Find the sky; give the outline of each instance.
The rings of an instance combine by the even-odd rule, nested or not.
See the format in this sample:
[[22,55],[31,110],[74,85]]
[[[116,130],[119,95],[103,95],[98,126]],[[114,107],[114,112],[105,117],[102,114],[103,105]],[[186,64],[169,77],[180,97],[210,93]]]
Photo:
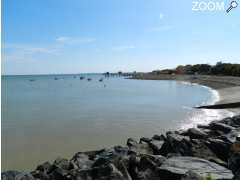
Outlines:
[[[230,0],[141,0],[2,0],[2,9],[1,13],[2,17],[2,74],[41,74],[72,73],[111,72],[120,71],[130,72],[135,71],[142,72],[146,72],[158,69],[172,68],[180,64],[188,64],[205,63],[214,64],[219,61],[235,63],[240,63],[240,6],[227,13],[225,11],[229,6]],[[224,2],[224,8],[219,10],[216,5]]]

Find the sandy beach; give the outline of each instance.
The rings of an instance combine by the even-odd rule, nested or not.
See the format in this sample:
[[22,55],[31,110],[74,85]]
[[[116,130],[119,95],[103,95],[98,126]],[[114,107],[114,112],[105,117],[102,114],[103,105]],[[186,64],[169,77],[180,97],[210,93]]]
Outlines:
[[[138,73],[132,77],[132,79],[147,80],[169,80],[184,81],[198,84],[210,87],[211,88],[217,90],[220,96],[220,101],[216,102],[216,104],[224,104],[240,102],[240,77],[226,76],[219,76],[199,75],[172,75],[164,74],[156,75],[149,73]],[[240,112],[240,107],[238,108],[225,108],[227,109],[235,113],[235,114],[239,114]]]

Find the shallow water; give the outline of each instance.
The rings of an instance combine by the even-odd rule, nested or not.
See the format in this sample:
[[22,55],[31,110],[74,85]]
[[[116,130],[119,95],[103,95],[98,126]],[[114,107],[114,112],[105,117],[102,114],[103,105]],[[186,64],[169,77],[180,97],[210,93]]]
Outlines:
[[[120,144],[124,145],[128,137],[139,138],[144,136],[151,137],[155,134],[164,133],[166,130],[184,128],[215,119],[221,114],[215,111],[211,111],[193,110],[191,107],[208,103],[212,103],[217,100],[217,95],[211,90],[205,87],[178,82],[170,81],[155,81],[131,80],[118,77],[104,79],[103,83],[98,81],[103,76],[94,74],[84,76],[91,77],[93,81],[80,80],[78,75],[75,79],[73,75],[69,75],[21,76],[6,76],[2,77],[2,169],[16,169],[20,170],[33,169],[38,164],[45,161],[54,159],[59,156],[70,158],[75,152],[88,150],[92,150]],[[53,79],[58,76],[58,80]]]

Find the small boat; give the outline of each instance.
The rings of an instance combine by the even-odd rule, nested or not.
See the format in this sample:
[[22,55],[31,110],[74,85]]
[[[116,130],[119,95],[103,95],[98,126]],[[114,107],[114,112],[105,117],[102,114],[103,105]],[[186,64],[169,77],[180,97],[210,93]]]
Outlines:
[[103,78],[99,79],[99,82],[102,82],[103,80]]
[[81,76],[80,79],[81,80],[82,80],[86,77]]
[[28,81],[33,82],[35,81],[35,79],[31,79]]
[[89,78],[86,80],[90,81],[93,79]]
[[56,78],[55,76],[54,80],[58,80],[57,76]]

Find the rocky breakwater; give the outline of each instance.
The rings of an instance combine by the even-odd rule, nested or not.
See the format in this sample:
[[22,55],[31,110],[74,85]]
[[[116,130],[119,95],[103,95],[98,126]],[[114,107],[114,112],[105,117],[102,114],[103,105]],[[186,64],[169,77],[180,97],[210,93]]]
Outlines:
[[131,138],[127,140],[126,146],[117,146],[96,151],[82,152],[76,153],[70,160],[62,158],[58,158],[52,163],[46,162],[37,166],[34,171],[27,173],[12,171],[7,171],[2,173],[2,180],[80,180],[201,180],[205,179],[224,180],[240,180],[240,116],[236,116],[231,118],[227,118],[220,121],[215,121],[207,125],[199,125],[198,128],[193,128],[182,131],[167,132],[166,135],[155,135],[151,138],[142,137],[139,142]]

